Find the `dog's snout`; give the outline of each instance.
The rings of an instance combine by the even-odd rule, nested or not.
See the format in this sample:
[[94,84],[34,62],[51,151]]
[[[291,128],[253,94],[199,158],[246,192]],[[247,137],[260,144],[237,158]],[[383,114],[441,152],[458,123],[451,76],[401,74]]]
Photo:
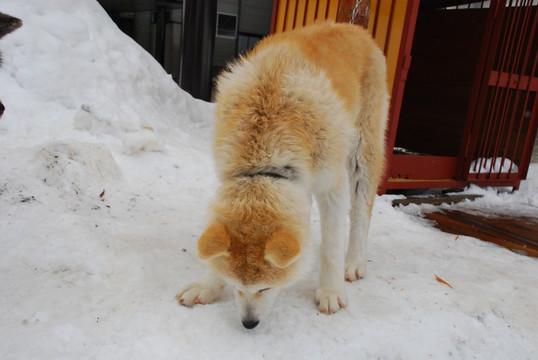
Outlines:
[[242,321],[243,326],[247,329],[252,329],[256,327],[259,323],[259,320],[251,319],[247,319]]

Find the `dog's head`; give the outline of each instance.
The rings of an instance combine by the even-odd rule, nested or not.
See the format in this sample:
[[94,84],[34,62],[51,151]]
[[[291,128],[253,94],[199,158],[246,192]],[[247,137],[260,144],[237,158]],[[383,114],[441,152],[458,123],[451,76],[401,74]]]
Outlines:
[[242,234],[235,229],[230,231],[221,223],[215,222],[207,228],[200,238],[198,244],[199,257],[206,262],[233,288],[237,310],[245,327],[249,329],[254,328],[271,306],[280,288],[297,278],[297,263],[301,254],[300,240],[297,235],[283,229],[274,231],[270,234]]
[[[287,214],[290,206],[298,205],[292,198],[286,201],[288,208],[275,204],[275,189],[271,189],[261,184],[261,188],[267,192],[257,198],[251,193],[245,197],[244,191],[251,191],[258,186],[255,181],[263,183],[272,180],[247,180],[247,184],[241,184],[242,194],[235,194],[235,202],[220,197],[219,205],[213,207],[219,213],[198,240],[198,253],[201,260],[220,276],[233,288],[237,310],[244,326],[249,329],[254,328],[268,311],[281,287],[295,281],[304,273],[305,257],[302,249],[308,230],[309,202],[301,210],[297,209],[294,216]],[[296,222],[298,213],[302,215],[302,221]],[[238,205],[237,197],[241,199],[242,205]],[[267,191],[272,192],[272,196]]]

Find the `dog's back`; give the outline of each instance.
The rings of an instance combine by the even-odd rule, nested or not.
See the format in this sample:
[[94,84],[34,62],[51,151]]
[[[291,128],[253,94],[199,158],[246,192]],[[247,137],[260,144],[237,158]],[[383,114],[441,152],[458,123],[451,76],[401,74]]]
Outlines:
[[[327,74],[333,84],[334,88],[345,101],[349,111],[356,117],[358,113],[363,86],[368,85],[364,82],[370,76],[384,76],[384,57],[366,30],[361,27],[335,23],[330,25],[322,24],[310,26],[291,32],[285,32],[265,39],[253,52],[253,57],[257,53],[265,53],[264,49],[273,46],[278,43],[289,42],[292,48],[298,50],[310,62]],[[368,72],[376,69],[381,70],[379,74],[368,74]]]
[[[231,72],[225,73],[219,80],[218,87],[215,153],[220,172],[224,177],[266,166],[280,167],[287,165],[283,159],[289,157],[294,158],[297,169],[315,172],[330,167],[329,163],[342,158],[342,152],[348,153],[358,146],[359,140],[381,156],[380,166],[371,174],[375,182],[379,181],[382,171],[384,145],[383,138],[385,123],[377,120],[381,115],[374,112],[387,112],[387,94],[385,76],[385,58],[365,29],[345,24],[320,24],[272,36],[261,41],[247,57],[231,67]],[[288,152],[292,148],[298,151],[293,155]]]

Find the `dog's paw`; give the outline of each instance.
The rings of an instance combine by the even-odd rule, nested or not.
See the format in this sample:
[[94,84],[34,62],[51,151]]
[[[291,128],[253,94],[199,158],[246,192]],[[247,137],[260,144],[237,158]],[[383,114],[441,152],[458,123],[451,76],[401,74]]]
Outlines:
[[345,309],[347,306],[347,295],[345,290],[339,291],[326,291],[320,288],[316,291],[316,299],[318,303],[318,307],[320,311],[326,314],[331,314],[337,312],[341,309]]
[[181,292],[176,295],[176,300],[182,305],[190,307],[196,304],[208,304],[213,302],[219,296],[222,291],[222,287],[206,287],[199,283],[193,283],[184,288]]
[[351,263],[347,263],[345,266],[345,280],[349,282],[352,282],[363,278],[366,274],[366,266],[362,266],[355,264]]

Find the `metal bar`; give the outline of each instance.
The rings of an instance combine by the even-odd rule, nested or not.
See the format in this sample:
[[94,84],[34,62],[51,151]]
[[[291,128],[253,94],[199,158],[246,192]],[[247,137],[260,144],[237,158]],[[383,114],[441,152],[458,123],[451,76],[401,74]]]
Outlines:
[[[538,107],[538,94],[534,91],[535,96],[534,99],[534,104],[529,121],[529,127],[527,133],[527,139],[525,142],[520,167],[520,173],[526,174],[532,153],[532,147],[535,140],[536,128],[538,123],[537,119]],[[536,35],[536,30],[538,19],[535,13],[532,31],[532,35],[529,40],[529,48],[528,52],[530,57],[530,52],[532,48],[532,44]],[[521,117],[521,121],[523,123],[531,93],[530,87],[531,81],[529,81],[529,90],[527,88],[525,102]],[[531,78],[534,77],[538,63],[538,50],[534,56],[534,62],[530,74]],[[521,129],[520,127],[516,140],[516,149],[518,144],[521,133]],[[527,67],[524,65],[523,69]]]
[[488,86],[494,86],[497,84],[501,87],[506,88],[522,90],[526,91],[528,89],[532,91],[538,91],[538,78],[529,76],[522,74],[511,74],[504,72],[496,71],[492,71],[489,79]]
[[[498,155],[500,155],[501,148],[504,144],[504,155],[501,159],[501,164],[500,169],[502,169],[509,146],[510,138],[513,126],[513,122],[512,119],[508,125],[508,130],[503,138],[503,134],[508,122],[508,118],[514,118],[519,98],[519,91],[516,90],[506,89],[507,95],[504,102],[503,111],[501,117],[500,131],[495,144],[494,159],[497,159]],[[508,63],[508,71],[511,75],[519,72],[517,68],[520,61],[522,50],[522,40],[524,36],[527,25],[527,18],[525,14],[522,23],[520,21],[522,13],[525,9],[525,5],[523,1],[522,3],[517,3],[514,9],[514,27],[516,30],[515,34],[519,32],[519,40],[515,42],[515,35],[513,40],[510,44],[510,53],[514,54],[512,61]],[[512,95],[515,94],[515,98],[512,104]],[[510,110],[512,110],[512,116],[509,115]],[[512,155],[512,162],[516,160]]]
[[[520,174],[524,174],[526,178],[526,176],[530,163],[533,148],[536,136],[538,129],[538,97],[535,93],[534,104],[529,121],[529,126],[527,136],[527,141],[526,141],[523,149],[523,153],[520,166]],[[538,53],[534,64],[534,70],[536,70],[536,65],[538,58]],[[522,175],[523,179],[525,177]]]
[[[530,41],[527,50],[524,55],[521,69],[517,68],[520,62],[520,57],[525,44],[521,40],[526,37],[530,17],[532,10],[532,0],[530,4],[526,3],[526,8],[521,28],[519,40],[517,46],[517,53],[513,68],[514,72],[519,72],[520,80],[527,66],[528,58],[531,48],[532,41]],[[508,152],[511,136],[513,129],[516,115],[516,111],[518,107],[521,91],[517,90],[513,90],[516,94],[513,107],[505,142],[505,147],[500,168],[502,169],[506,158],[508,156]],[[524,116],[519,123],[518,135],[516,140],[511,158],[512,158],[508,172],[510,174],[513,165],[516,160],[518,140],[523,124]],[[524,115],[526,107],[521,110]],[[520,12],[524,12],[522,8]]]
[[[469,177],[470,167],[477,150],[478,144],[478,138],[483,118],[483,114],[487,93],[489,79],[489,75],[492,69],[494,58],[491,54],[495,53],[499,42],[501,26],[497,24],[501,21],[505,3],[504,0],[492,0],[488,13],[487,21],[485,26],[479,59],[477,63],[475,72],[476,74],[471,93],[469,109],[467,115],[464,130],[465,137],[462,141],[459,158],[459,179],[466,179]],[[496,13],[501,12],[500,16]]]
[[[516,46],[516,56],[510,73],[510,77],[519,83],[527,65],[528,51],[531,51],[529,46],[527,50],[527,53],[523,58],[524,65],[518,70],[518,66],[521,62],[521,57],[525,44],[523,41],[527,32],[531,10],[532,0],[529,2],[525,1],[524,3],[518,4],[519,8],[515,10],[518,14],[517,19],[519,24],[522,17],[524,18],[519,32],[520,36]],[[505,147],[501,164],[501,170],[507,156],[516,115],[516,111],[520,102],[520,97],[521,91],[516,89],[512,91],[508,90],[507,91],[515,93],[515,97],[512,114],[508,131],[506,134]],[[515,161],[519,161],[517,158],[517,149],[518,141],[515,142],[511,158],[510,167],[507,174],[510,174]],[[523,119],[519,122],[518,133],[518,138],[523,126]],[[523,108],[523,113],[526,111]]]
[[[504,125],[504,118],[506,113],[507,105],[510,95],[510,91],[500,88],[496,83],[494,94],[493,107],[490,108],[492,115],[492,130],[491,137],[488,135],[485,140],[487,144],[485,152],[481,158],[481,162],[486,161],[487,157],[491,157],[490,165],[487,172],[491,177],[492,169],[495,164],[501,136]],[[512,6],[512,0],[510,0],[509,8],[509,12],[507,17],[508,35],[504,38],[500,49],[503,55],[501,58],[500,64],[497,64],[500,71],[503,71],[510,64],[513,52],[508,50],[513,43],[512,37],[515,36],[516,12]],[[504,98],[504,105],[502,103]]]
[[[484,121],[485,132],[482,133],[478,150],[475,154],[475,158],[479,160],[475,162],[475,168],[474,170],[476,174],[480,174],[483,168],[483,162],[487,161],[490,144],[489,140],[492,138],[495,131],[496,123],[496,117],[498,105],[497,103],[499,96],[500,89],[498,88],[498,84],[494,84],[491,91],[487,87],[486,93],[489,93],[488,105],[484,117],[478,121]],[[510,34],[501,38],[500,33],[497,41],[501,41],[500,46],[497,47],[491,54],[492,61],[495,62],[498,49],[504,50]],[[503,12],[499,17],[500,22],[498,26],[498,30],[502,30],[505,25],[505,12]],[[502,65],[493,63],[493,66],[497,66],[501,70],[506,57],[503,57],[500,61]],[[501,5],[504,11],[504,4]],[[506,17],[509,18],[509,12]],[[486,76],[490,76],[487,73]]]
[[475,178],[478,180],[521,180],[519,177],[519,173],[513,173],[511,178],[509,173],[499,173],[497,177],[492,179],[487,173],[483,173],[481,174],[476,174],[479,175]]
[[[483,163],[491,155],[493,159],[493,141],[489,141],[495,136],[495,133],[500,134],[501,130],[499,120],[499,116],[501,113],[501,103],[505,90],[501,88],[496,84],[493,91],[493,101],[491,96],[490,101],[486,114],[486,134],[482,137],[478,155],[479,159],[479,173],[481,173]],[[502,21],[500,27],[504,27],[505,23],[509,27],[507,36],[502,37],[500,49],[503,55],[501,56],[500,61],[497,65],[500,70],[504,69],[507,62],[507,49],[514,32],[513,24],[514,24],[515,15],[513,11],[511,11],[513,0],[510,0],[508,13],[506,17],[506,22]],[[493,166],[493,160],[487,173],[491,174],[491,170]],[[508,58],[510,58],[512,54],[508,54]],[[497,54],[496,50],[493,54]],[[504,21],[504,16],[501,17]]]

